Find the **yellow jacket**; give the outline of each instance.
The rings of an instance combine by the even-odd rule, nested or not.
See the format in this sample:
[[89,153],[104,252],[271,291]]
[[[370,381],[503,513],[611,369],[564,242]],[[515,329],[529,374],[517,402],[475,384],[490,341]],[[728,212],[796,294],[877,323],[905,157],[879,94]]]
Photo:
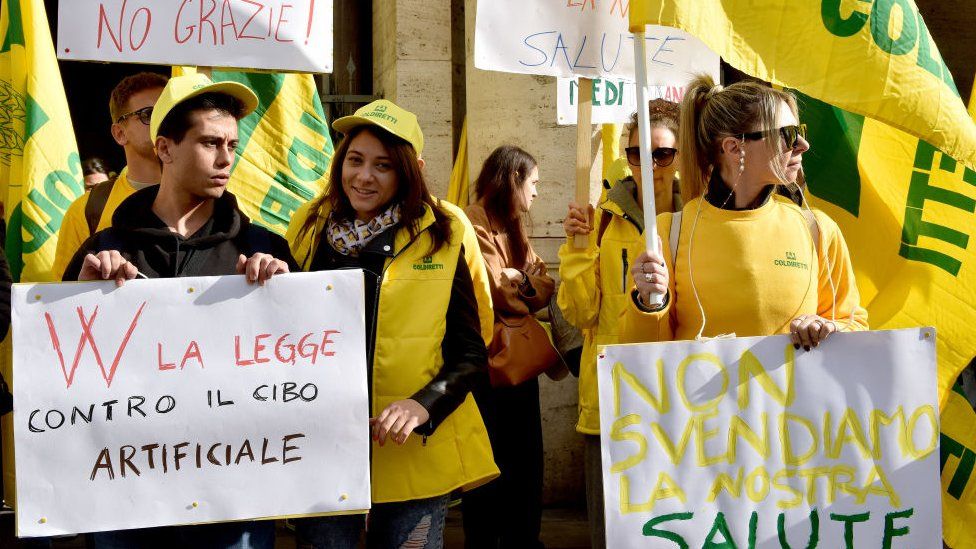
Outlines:
[[626,307],[630,288],[629,267],[645,248],[644,240],[636,225],[624,218],[623,212],[611,201],[606,201],[595,212],[595,225],[599,228],[603,215],[609,217],[599,242],[599,229],[592,231],[588,247],[584,250],[575,249],[570,241],[566,243],[559,250],[560,265],[559,272],[561,281],[557,295],[557,302],[567,320],[583,330],[584,342],[580,368],[579,391],[579,418],[576,431],[586,434],[600,434],[598,391],[596,368],[596,351],[598,346],[617,343],[620,316]]
[[[840,331],[860,331],[868,329],[867,311],[862,307],[846,242],[837,224],[821,211],[815,210],[816,226],[814,231],[802,209],[785,197],[773,195],[759,208],[741,211],[720,209],[701,198],[693,199],[683,210],[677,245],[677,258],[672,258],[671,245],[665,245],[663,255],[669,270],[669,298],[665,307],[659,312],[641,312],[630,297],[622,314],[619,343],[695,339],[700,329],[705,338],[733,333],[740,337],[761,336],[789,333],[790,322],[800,315],[815,314],[835,321]],[[664,243],[671,240],[673,214],[665,213],[657,217],[658,232]],[[815,235],[820,243],[812,242]]]
[[[86,192],[72,203],[66,212],[58,233],[58,238],[52,275],[58,280],[62,278],[64,271],[76,252],[91,235],[85,213],[90,193]],[[129,181],[127,175],[127,168],[124,168],[116,179],[101,215],[96,231],[102,230],[112,225],[112,217],[119,204],[136,191]]]
[[463,228],[463,251],[472,281],[479,311],[482,335],[485,341],[486,345],[490,344],[493,334],[494,317],[489,274],[481,250],[477,234],[473,226],[462,209],[446,200],[435,199],[439,206],[456,218]]
[[[421,232],[412,241],[406,229],[398,229],[395,239],[395,256],[387,260],[380,287],[372,377],[372,414],[373,418],[390,403],[408,398],[434,378],[443,364],[441,345],[447,328],[445,318],[449,303],[454,273],[464,238],[464,228],[460,218],[452,214],[452,236],[450,241],[430,257],[425,258],[431,245],[427,229],[434,221],[433,213],[429,209],[421,222]],[[377,503],[404,501],[439,496],[456,490],[474,488],[498,476],[486,430],[473,397],[469,394],[461,405],[443,421],[425,443],[420,436],[410,437],[403,446],[373,444],[371,464],[372,502]],[[298,263],[307,269],[319,243],[327,213],[319,217],[314,230],[301,235],[300,230],[312,212],[310,202],[293,214],[287,235],[291,250]],[[414,265],[443,264],[443,269],[414,269]]]

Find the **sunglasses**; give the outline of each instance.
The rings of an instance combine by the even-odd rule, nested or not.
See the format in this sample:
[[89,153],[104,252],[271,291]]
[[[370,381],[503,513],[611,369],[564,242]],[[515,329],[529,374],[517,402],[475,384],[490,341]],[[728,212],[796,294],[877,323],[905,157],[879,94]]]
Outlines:
[[[651,155],[654,165],[661,167],[666,167],[672,164],[678,151],[674,148],[664,147],[660,147],[652,150]],[[626,156],[629,164],[633,166],[640,166],[640,148],[636,146],[625,148]]]
[[782,127],[775,130],[765,130],[754,132],[750,132],[742,134],[743,139],[756,140],[760,140],[774,132],[778,131],[784,141],[786,148],[792,150],[796,147],[800,138],[806,139],[807,135],[807,127],[805,123],[798,125],[791,125]]
[[145,125],[150,125],[151,116],[153,111],[153,106],[148,106],[131,112],[120,115],[115,123],[122,123],[127,118],[134,115],[137,116],[140,122]]

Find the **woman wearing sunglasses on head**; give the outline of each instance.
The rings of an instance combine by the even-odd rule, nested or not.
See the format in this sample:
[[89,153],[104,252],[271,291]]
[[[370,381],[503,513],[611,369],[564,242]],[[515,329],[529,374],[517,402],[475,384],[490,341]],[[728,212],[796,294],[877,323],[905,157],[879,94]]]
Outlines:
[[[658,215],[658,230],[663,244],[661,253],[641,254],[631,269],[635,287],[623,320],[621,342],[681,340],[725,335],[756,336],[790,333],[795,347],[814,348],[834,331],[867,330],[867,313],[860,305],[849,253],[839,227],[822,212],[804,209],[777,192],[782,185],[795,190],[803,153],[809,149],[804,127],[798,123],[796,100],[791,94],[754,82],[742,82],[723,88],[715,85],[710,77],[700,76],[691,83],[681,107],[682,195],[686,203],[680,214]],[[660,307],[649,306],[651,293],[666,296]]]
[[[591,528],[591,543],[594,548],[604,547],[602,477],[600,457],[598,396],[596,374],[596,346],[617,343],[620,312],[626,308],[631,283],[629,275],[630,266],[644,248],[642,196],[644,190],[640,176],[640,156],[638,146],[637,116],[635,112],[628,127],[627,162],[631,165],[632,177],[626,177],[612,186],[595,214],[593,206],[571,203],[563,225],[569,240],[559,251],[561,284],[557,294],[558,304],[567,320],[584,331],[584,345],[580,363],[579,402],[580,414],[576,430],[585,435],[585,463],[587,504]],[[679,109],[677,104],[659,99],[649,102],[654,179],[653,183],[658,212],[671,211],[681,200],[674,198],[673,187],[679,132]],[[575,249],[572,240],[577,235],[589,235],[589,243],[586,249]]]

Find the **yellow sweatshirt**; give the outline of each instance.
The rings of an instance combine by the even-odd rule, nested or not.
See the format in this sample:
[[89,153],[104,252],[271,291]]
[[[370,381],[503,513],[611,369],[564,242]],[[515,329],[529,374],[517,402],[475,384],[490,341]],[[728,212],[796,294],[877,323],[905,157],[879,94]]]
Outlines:
[[[55,258],[52,273],[56,280],[60,280],[66,268],[76,252],[91,235],[85,213],[90,193],[87,192],[72,203],[66,212],[59,230]],[[118,176],[106,202],[97,227],[96,232],[111,226],[113,214],[122,201],[138,190],[130,184],[127,174],[127,168],[124,168]]]
[[741,337],[789,333],[789,323],[799,315],[813,314],[836,319],[839,329],[851,331],[867,329],[867,312],[860,305],[848,248],[837,225],[822,212],[815,212],[820,234],[819,253],[815,246],[810,225],[800,208],[786,198],[773,195],[764,205],[754,210],[738,211],[719,209],[698,197],[683,208],[676,260],[672,258],[669,244],[672,213],[657,216],[659,234],[665,244],[663,252],[670,276],[669,301],[664,310],[654,313],[641,312],[630,298],[621,322],[621,342],[684,340],[696,338],[703,321],[698,299],[705,313],[704,337],[732,334]]

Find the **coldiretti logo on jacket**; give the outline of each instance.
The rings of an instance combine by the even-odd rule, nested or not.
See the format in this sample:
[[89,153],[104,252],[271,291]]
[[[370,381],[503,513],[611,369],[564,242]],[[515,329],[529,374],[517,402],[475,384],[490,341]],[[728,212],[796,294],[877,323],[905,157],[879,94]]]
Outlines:
[[413,263],[413,270],[444,270],[444,263],[433,263],[432,257],[428,256],[424,257],[421,263]]
[[777,266],[791,267],[809,270],[808,264],[797,260],[797,256],[795,252],[787,251],[785,254],[785,259],[775,259],[773,263]]

